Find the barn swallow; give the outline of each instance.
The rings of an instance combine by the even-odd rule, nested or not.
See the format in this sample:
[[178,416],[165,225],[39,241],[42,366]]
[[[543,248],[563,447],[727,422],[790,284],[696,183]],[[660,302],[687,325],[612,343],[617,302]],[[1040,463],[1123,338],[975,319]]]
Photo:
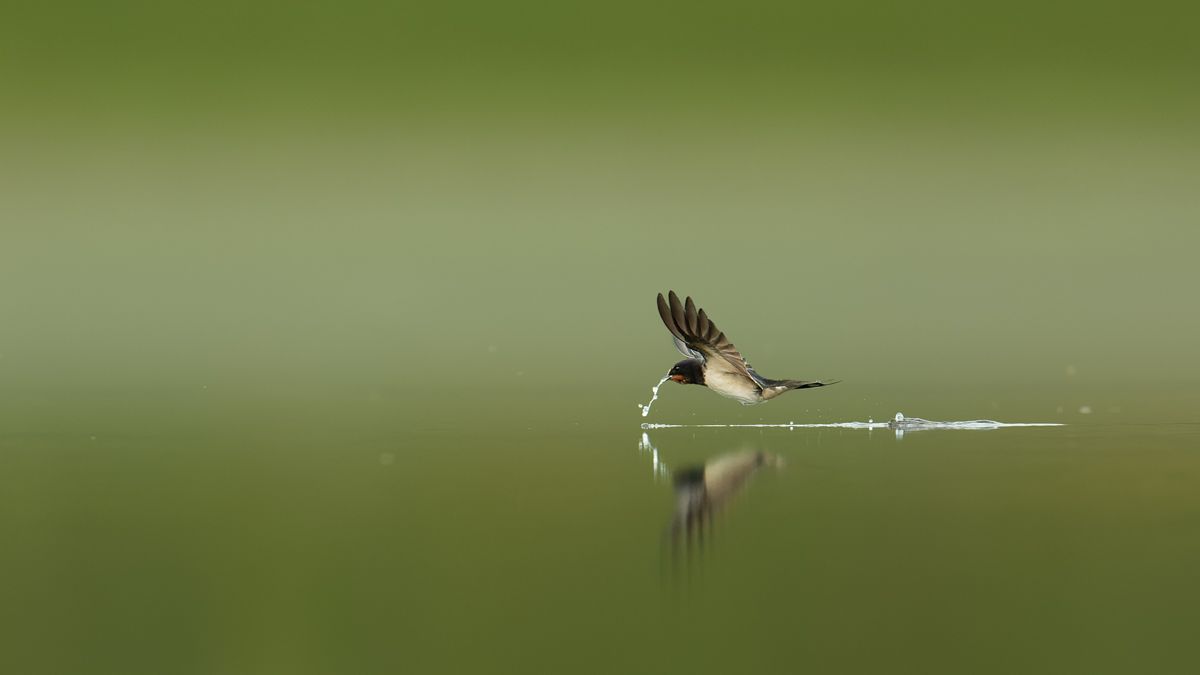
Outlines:
[[675,293],[670,290],[669,301],[660,293],[657,298],[658,311],[664,323],[672,335],[676,348],[688,358],[675,364],[667,376],[677,383],[702,385],[725,397],[732,398],[746,405],[765,402],[791,390],[818,387],[834,384],[838,380],[776,380],[763,377],[754,371],[735,347],[708,317],[703,309],[698,310],[689,296],[682,305]]

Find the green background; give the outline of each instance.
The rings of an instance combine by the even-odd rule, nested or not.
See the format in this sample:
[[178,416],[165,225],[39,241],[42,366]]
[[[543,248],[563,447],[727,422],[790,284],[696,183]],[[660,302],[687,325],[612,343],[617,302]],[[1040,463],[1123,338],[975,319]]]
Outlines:
[[[1195,255],[1200,242],[1200,53],[1194,9],[1182,3],[839,3],[130,3],[24,4],[0,9],[0,519],[8,553],[0,558],[6,672],[462,672],[735,668],[736,664],[875,670],[1135,672],[1136,655],[1151,649],[1166,672],[1188,661],[1175,627],[1196,561],[1194,431],[1136,431],[1136,425],[1193,422],[1200,403]],[[927,418],[1070,422],[1072,431],[972,437],[969,458],[951,452],[964,437],[768,436],[655,436],[673,466],[752,446],[796,457],[824,437],[814,461],[849,479],[815,486],[794,461],[738,513],[740,555],[706,567],[710,584],[661,587],[654,545],[672,499],[633,452],[647,390],[677,358],[652,306],[655,293],[692,294],[760,371],[772,377],[841,378],[843,383],[746,409],[697,388],[668,387],[649,421],[729,423],[882,419],[898,411]],[[776,544],[780,525],[823,513],[830,529],[800,527]],[[880,650],[842,662],[860,632]],[[898,448],[913,454],[906,469],[877,474]],[[872,577],[899,550],[903,575]],[[809,648],[792,651],[793,626],[814,636]],[[776,526],[753,528],[755,509],[775,514]]]
[[1067,365],[1109,384],[1196,377],[1200,316],[1193,309],[1200,168],[1193,16],[1166,5],[925,4],[749,5],[385,4],[108,3],[8,9],[3,22],[3,307],[4,382],[18,387],[166,387],[228,377],[233,388],[331,381],[396,389],[416,421],[430,417],[419,402],[488,387],[497,391],[643,386],[672,359],[652,310],[653,294],[670,288],[695,296],[763,372],[777,376],[838,377],[864,384],[905,379],[1059,381]]

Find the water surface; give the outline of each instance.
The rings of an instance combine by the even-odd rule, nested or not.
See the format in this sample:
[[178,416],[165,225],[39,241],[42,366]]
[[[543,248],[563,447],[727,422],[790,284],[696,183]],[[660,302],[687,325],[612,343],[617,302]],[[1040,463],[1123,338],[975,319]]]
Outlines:
[[[828,672],[1171,672],[1188,662],[1198,608],[1195,571],[1200,564],[1200,424],[1130,420],[1117,413],[1063,414],[1064,427],[919,431],[814,428],[642,429],[634,395],[583,410],[560,400],[547,416],[517,414],[485,424],[457,424],[432,412],[423,426],[395,415],[396,402],[385,397],[316,405],[293,398],[267,405],[162,403],[153,418],[76,415],[74,427],[0,434],[0,479],[5,550],[6,658],[32,672],[703,672],[805,670]],[[690,389],[665,390],[661,420],[689,418]],[[729,406],[727,419],[790,416],[778,401],[774,408]]]

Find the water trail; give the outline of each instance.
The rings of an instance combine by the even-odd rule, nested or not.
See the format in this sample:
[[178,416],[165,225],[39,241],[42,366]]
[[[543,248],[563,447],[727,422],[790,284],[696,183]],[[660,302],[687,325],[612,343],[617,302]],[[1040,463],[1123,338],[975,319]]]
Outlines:
[[837,428],[854,429],[891,429],[896,431],[898,436],[907,431],[937,429],[981,430],[1014,427],[1043,427],[1062,426],[1062,423],[1036,422],[1002,422],[984,419],[961,421],[936,421],[919,418],[908,418],[899,412],[891,420],[884,422],[876,422],[872,420],[865,422],[856,421],[824,423],[798,423],[792,422],[780,424],[661,424],[644,423],[640,426],[644,429],[684,428]]
[[642,411],[641,413],[644,418],[649,414],[651,407],[658,397],[660,387],[669,379],[669,375],[663,377],[652,389],[652,397],[648,403],[644,405],[639,403],[638,406]]

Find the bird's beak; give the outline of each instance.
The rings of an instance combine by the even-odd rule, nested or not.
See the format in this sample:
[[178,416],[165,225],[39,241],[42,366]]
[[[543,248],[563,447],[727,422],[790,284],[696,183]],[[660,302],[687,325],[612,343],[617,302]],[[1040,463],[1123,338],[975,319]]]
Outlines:
[[669,379],[673,381],[678,383],[682,383],[685,381],[685,377],[681,374],[674,374],[676,375],[671,375]]

